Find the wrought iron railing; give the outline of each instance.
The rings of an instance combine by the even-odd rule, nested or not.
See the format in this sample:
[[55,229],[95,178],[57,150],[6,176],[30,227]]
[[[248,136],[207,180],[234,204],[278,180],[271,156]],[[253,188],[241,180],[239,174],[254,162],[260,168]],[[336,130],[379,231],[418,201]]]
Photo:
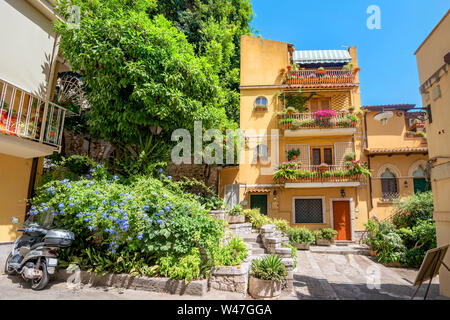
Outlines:
[[12,135],[32,140],[57,147],[61,146],[62,133],[64,126],[64,122],[67,111],[66,109],[56,104],[28,92],[4,80],[0,79],[0,132],[5,134]]
[[395,192],[382,192],[382,196],[381,201],[384,202],[390,202],[397,201],[401,198],[400,197],[399,193]]
[[[324,116],[319,113],[314,112],[312,113],[298,113],[286,114],[281,117],[279,121],[280,125],[286,129],[295,130],[299,129],[328,128],[353,128],[357,126],[359,119],[357,116],[352,116],[347,112],[333,112],[325,116]],[[327,110],[321,110],[324,112]]]
[[340,70],[325,70],[309,69],[305,69],[307,70],[288,71],[286,77],[286,84],[319,84],[324,83],[328,84],[335,83],[346,83],[350,84],[355,82],[355,74],[350,71]]
[[284,177],[281,175],[277,180],[282,180],[285,182],[293,183],[310,182],[362,182],[364,179],[364,175],[360,174],[353,174],[349,167],[345,165],[306,165],[298,164],[295,176],[289,176]]

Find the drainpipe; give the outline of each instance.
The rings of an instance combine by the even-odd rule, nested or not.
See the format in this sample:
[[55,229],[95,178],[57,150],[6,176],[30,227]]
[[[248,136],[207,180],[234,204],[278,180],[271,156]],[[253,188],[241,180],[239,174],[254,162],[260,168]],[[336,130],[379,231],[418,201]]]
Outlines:
[[[363,148],[364,150],[366,145],[368,148],[368,143],[367,124],[367,115],[368,114],[364,113],[364,143]],[[373,208],[373,201],[372,184],[372,180],[370,176],[369,177],[369,186],[370,200],[370,204],[372,210]],[[369,154],[368,156],[368,164],[369,170],[371,169],[370,156]],[[368,213],[368,220],[369,218],[369,211]]]

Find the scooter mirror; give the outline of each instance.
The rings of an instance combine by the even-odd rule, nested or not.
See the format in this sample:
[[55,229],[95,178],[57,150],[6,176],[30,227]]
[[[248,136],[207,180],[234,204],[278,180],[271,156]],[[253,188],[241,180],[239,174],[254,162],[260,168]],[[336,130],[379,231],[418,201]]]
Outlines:
[[13,224],[18,224],[19,223],[19,219],[17,217],[13,217],[12,216],[11,221]]

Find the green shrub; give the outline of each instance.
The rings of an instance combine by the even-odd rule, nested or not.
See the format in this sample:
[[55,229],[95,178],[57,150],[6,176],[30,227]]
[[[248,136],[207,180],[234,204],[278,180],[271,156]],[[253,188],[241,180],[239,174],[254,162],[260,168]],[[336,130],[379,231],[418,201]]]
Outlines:
[[233,216],[234,215],[240,215],[242,213],[243,209],[240,205],[234,205],[228,212],[228,214]]
[[242,214],[246,217],[246,221],[251,223],[253,228],[259,230],[263,225],[270,224],[272,223],[272,219],[271,219],[267,216],[261,214],[259,209],[245,209],[247,210],[243,210]]
[[281,258],[275,255],[267,255],[266,257],[259,259],[252,260],[251,271],[250,275],[258,279],[265,280],[281,281],[285,277],[287,276],[287,271],[284,264],[282,262]]
[[[159,269],[154,267],[162,260],[164,266],[169,266],[171,261],[185,261],[187,266],[200,261],[197,267],[200,271],[200,275],[204,275],[203,269],[213,264],[213,253],[217,251],[224,233],[222,220],[210,218],[203,206],[198,201],[198,196],[183,192],[182,188],[168,177],[162,175],[159,179],[147,176],[138,176],[123,180],[116,176],[105,175],[103,166],[95,166],[90,173],[90,177],[78,177],[77,182],[66,179],[51,181],[38,188],[36,197],[32,199],[31,215],[36,216],[47,214],[54,215],[54,226],[73,231],[76,238],[72,247],[61,252],[66,265],[82,261],[84,266],[98,272],[131,272],[135,274],[152,273]],[[122,256],[124,260],[124,267],[117,268],[117,261]],[[196,249],[201,253],[203,259],[193,259]],[[198,271],[186,273],[188,278],[197,277]],[[182,274],[179,269],[170,274]],[[169,274],[161,269],[162,274]],[[90,249],[95,249],[95,255]]]
[[329,228],[325,228],[321,229],[312,231],[316,241],[322,239],[327,240],[331,242],[333,242],[335,237],[337,236],[337,231],[333,229]]
[[302,227],[303,228],[289,228],[287,232],[287,234],[291,243],[311,244],[315,242],[315,238],[312,232],[306,228]]
[[416,224],[418,220],[428,220],[433,219],[434,206],[433,201],[433,195],[431,191],[427,191],[429,192],[418,193],[410,196],[403,201],[396,203],[396,209],[394,214],[393,219],[394,224],[398,227],[408,227],[412,228]]
[[159,267],[159,274],[163,276],[179,280],[185,279],[186,282],[206,277],[207,275],[207,271],[202,273],[201,264],[201,258],[198,249],[194,248],[189,251],[189,253],[179,258],[171,255],[158,258],[157,264]]
[[216,265],[223,266],[233,266],[241,264],[248,254],[248,250],[245,244],[241,238],[233,237],[228,243],[227,245],[221,248],[216,256],[217,261]]

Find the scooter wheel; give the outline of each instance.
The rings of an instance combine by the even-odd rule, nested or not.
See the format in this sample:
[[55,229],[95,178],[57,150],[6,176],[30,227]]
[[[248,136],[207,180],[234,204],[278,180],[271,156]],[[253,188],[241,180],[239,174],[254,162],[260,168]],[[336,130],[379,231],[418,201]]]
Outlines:
[[49,275],[47,271],[46,263],[45,262],[41,262],[40,265],[40,270],[42,271],[42,275],[40,278],[34,279],[31,280],[31,289],[37,291],[44,289],[47,284],[48,284],[49,280]]
[[17,273],[16,272],[10,265],[10,262],[12,258],[12,253],[9,253],[9,254],[6,260],[4,270],[5,274],[9,275],[13,275]]

